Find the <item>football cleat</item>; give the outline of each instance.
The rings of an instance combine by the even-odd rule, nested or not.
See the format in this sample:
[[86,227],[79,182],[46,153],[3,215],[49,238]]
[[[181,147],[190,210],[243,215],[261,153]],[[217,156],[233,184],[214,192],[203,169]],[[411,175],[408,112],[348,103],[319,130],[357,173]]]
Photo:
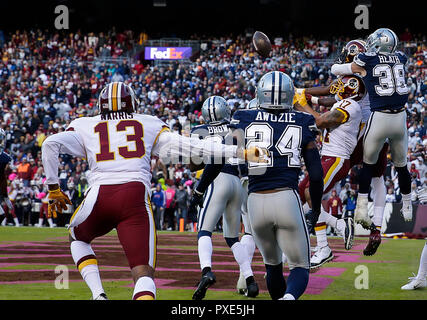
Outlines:
[[427,282],[425,278],[423,279],[419,279],[416,277],[409,277],[409,279],[410,281],[405,285],[400,288],[403,290],[413,290],[426,287],[427,286]]
[[323,247],[318,249],[315,253],[311,258],[310,263],[310,269],[317,268],[321,266],[325,263],[331,261],[334,257],[332,250],[328,247],[330,246],[325,246]]
[[380,230],[374,229],[372,229],[370,234],[368,243],[363,252],[365,256],[370,256],[375,254],[381,242],[381,234]]
[[193,300],[202,300],[205,296],[207,289],[216,282],[216,278],[213,272],[212,271],[208,271],[207,273],[203,275],[199,283],[197,288],[192,297]]
[[245,291],[245,296],[255,298],[259,293],[259,288],[253,276],[249,276],[245,281],[247,286],[247,288]]
[[107,295],[104,293],[99,294],[96,298],[92,299],[94,300],[108,300]]
[[354,239],[354,222],[352,218],[345,218],[344,220],[345,224],[345,228],[343,234],[345,248],[346,250],[350,250],[352,248]]
[[372,222],[368,214],[368,197],[359,195],[357,199],[356,207],[354,216],[355,222],[361,224],[364,229],[370,230],[370,225],[371,227]]
[[247,286],[246,281],[242,273],[241,272],[236,286],[237,290],[238,293],[243,295],[245,292],[247,288]]

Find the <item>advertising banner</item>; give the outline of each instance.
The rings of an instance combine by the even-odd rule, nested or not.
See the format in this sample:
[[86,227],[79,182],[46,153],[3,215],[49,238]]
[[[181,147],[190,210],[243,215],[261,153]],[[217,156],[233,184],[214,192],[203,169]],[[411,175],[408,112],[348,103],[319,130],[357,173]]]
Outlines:
[[192,54],[192,47],[145,47],[145,60],[172,60],[189,59]]

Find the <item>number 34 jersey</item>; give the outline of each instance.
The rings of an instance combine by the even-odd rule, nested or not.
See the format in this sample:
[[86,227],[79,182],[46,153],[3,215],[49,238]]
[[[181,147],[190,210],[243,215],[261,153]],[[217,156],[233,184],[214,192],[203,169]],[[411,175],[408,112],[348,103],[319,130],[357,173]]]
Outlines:
[[358,141],[359,132],[361,128],[362,112],[360,104],[352,99],[345,99],[335,103],[331,109],[331,111],[336,110],[344,114],[344,118],[341,124],[334,128],[325,129],[323,138],[321,154],[323,156],[340,157],[338,158],[349,159]]
[[79,118],[71,122],[67,130],[76,132],[85,152],[85,157],[89,164],[90,172],[88,176],[89,183],[101,185],[108,184],[117,184],[126,183],[132,181],[140,181],[149,186],[151,179],[151,156],[160,133],[169,129],[165,123],[159,119],[153,116],[138,114],[113,113],[106,116],[98,115],[99,116]]
[[269,149],[270,155],[266,163],[248,163],[249,186],[248,193],[259,191],[286,188],[298,189],[298,180],[301,168],[301,152],[310,141],[315,141],[317,130],[314,117],[309,114],[301,112],[293,111],[274,114],[263,110],[239,110],[234,114],[230,124],[230,128],[234,129],[234,134],[243,138],[246,149],[256,146]]

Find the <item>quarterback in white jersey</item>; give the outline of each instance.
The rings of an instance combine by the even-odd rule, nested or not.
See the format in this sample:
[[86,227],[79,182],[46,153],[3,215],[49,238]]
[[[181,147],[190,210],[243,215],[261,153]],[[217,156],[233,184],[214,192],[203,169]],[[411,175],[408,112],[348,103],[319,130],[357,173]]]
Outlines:
[[155,299],[156,291],[153,279],[156,256],[156,230],[150,202],[150,187],[151,181],[150,162],[151,156],[159,156],[164,160],[166,156],[184,155],[189,157],[193,154],[204,157],[237,157],[241,159],[258,161],[263,156],[259,149],[243,150],[233,146],[184,137],[170,132],[165,123],[153,116],[135,114],[138,103],[132,88],[121,82],[114,82],[107,85],[100,93],[98,103],[100,115],[73,120],[66,131],[49,136],[42,145],[42,157],[49,193],[48,212],[62,211],[70,201],[64,192],[59,189],[58,179],[59,153],[66,153],[73,156],[87,159],[90,171],[88,175],[89,187],[84,199],[73,215],[70,221],[70,230],[71,252],[75,263],[92,293],[92,299],[107,300],[100,277],[96,257],[90,245],[92,240],[107,233],[115,228],[127,258],[135,285],[132,298],[140,300]]

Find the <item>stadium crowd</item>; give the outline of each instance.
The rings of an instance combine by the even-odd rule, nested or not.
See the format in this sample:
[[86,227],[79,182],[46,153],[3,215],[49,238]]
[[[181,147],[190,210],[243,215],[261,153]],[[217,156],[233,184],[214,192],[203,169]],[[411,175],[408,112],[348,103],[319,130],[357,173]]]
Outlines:
[[[6,221],[12,223],[12,217],[18,217],[20,224],[41,226],[44,222],[47,203],[43,167],[41,161],[41,144],[47,136],[64,130],[74,118],[97,114],[96,101],[100,89],[110,81],[124,81],[134,88],[140,101],[140,112],[157,116],[165,121],[173,131],[188,135],[192,127],[204,123],[200,111],[203,100],[212,95],[223,96],[233,110],[243,108],[254,97],[257,80],[265,73],[273,69],[283,71],[290,75],[297,87],[328,85],[333,79],[329,69],[335,55],[348,39],[336,39],[329,41],[300,38],[274,38],[272,58],[262,59],[255,53],[248,36],[227,37],[205,41],[206,45],[201,47],[200,54],[190,62],[174,62],[159,65],[130,54],[137,45],[143,45],[147,38],[145,33],[136,34],[130,31],[118,32],[111,30],[106,33],[53,33],[39,30],[29,31],[18,31],[8,34],[0,33],[0,108],[1,126],[7,134],[6,151],[13,159],[8,176],[8,191],[15,208]],[[410,95],[407,105],[408,115],[408,156],[413,185],[413,201],[420,201],[419,196],[426,183],[427,169],[425,162],[427,138],[425,126],[427,99],[427,47],[424,39],[413,39],[406,34],[403,48],[410,57],[407,67]],[[200,173],[191,173],[185,164],[165,165],[153,158],[152,198],[158,230],[179,228],[179,218],[188,216],[188,202],[194,185]],[[82,200],[88,187],[87,175],[88,165],[85,160],[62,155],[60,173],[61,188],[67,192],[73,204],[66,213],[71,214]],[[357,173],[361,166],[355,166],[334,195],[340,200],[344,212],[353,210],[358,187]],[[385,176],[389,202],[400,202],[400,194],[394,166],[389,162]],[[66,220],[54,216],[50,226],[67,224]],[[321,113],[326,109],[320,106]],[[301,179],[305,173],[303,169]]]

